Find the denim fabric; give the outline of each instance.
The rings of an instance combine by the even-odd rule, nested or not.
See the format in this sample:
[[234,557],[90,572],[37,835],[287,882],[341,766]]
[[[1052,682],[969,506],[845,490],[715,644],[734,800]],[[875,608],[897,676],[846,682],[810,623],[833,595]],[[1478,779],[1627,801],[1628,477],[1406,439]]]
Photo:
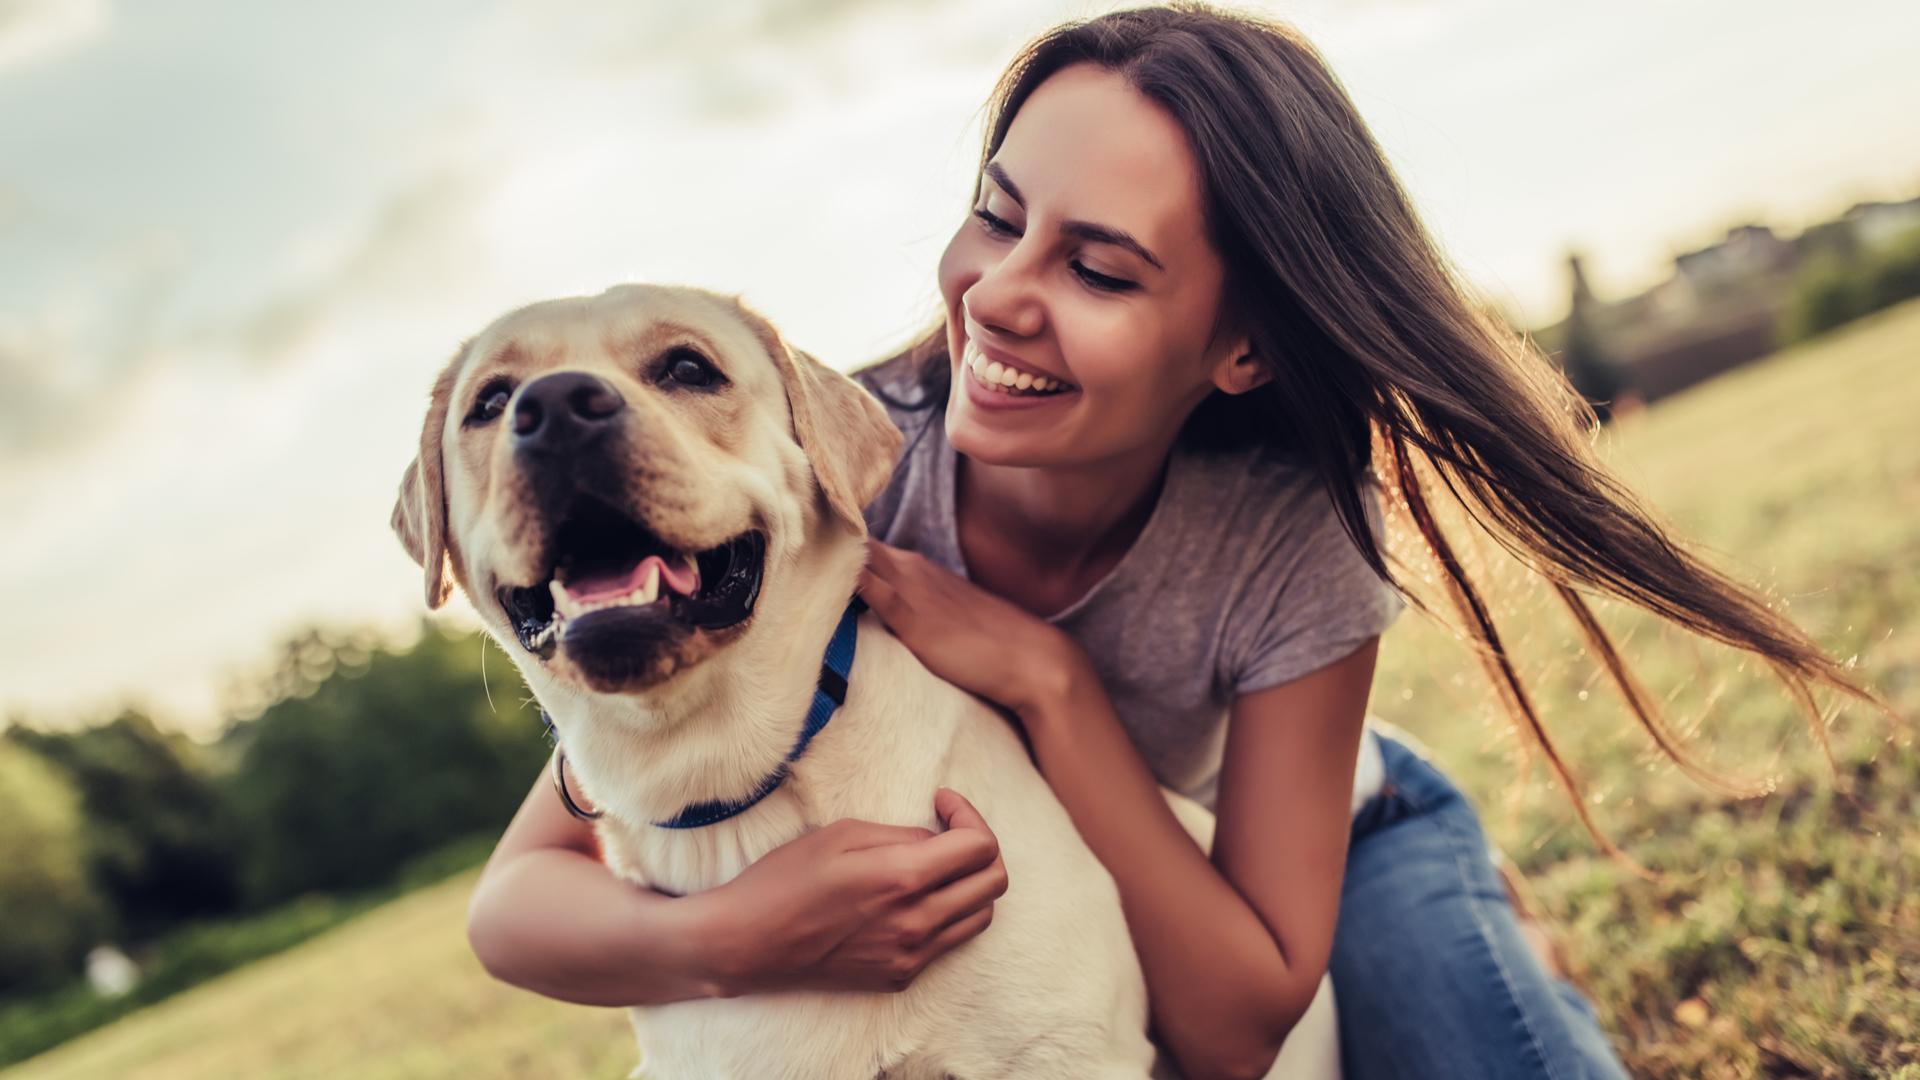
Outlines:
[[1431,1078],[1471,1080],[1624,1078],[1626,1074],[1589,1006],[1574,988],[1548,974],[1526,946],[1473,807],[1448,779],[1407,745],[1407,740],[1382,733],[1386,781],[1355,817],[1331,964],[1337,995],[1343,1069],[1348,1080]]

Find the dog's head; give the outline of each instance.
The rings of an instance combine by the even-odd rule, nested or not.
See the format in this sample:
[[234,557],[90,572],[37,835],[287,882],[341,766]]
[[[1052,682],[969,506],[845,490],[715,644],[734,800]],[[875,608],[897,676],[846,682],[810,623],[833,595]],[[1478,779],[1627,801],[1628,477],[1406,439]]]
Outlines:
[[857,383],[787,345],[766,320],[732,298],[687,288],[623,285],[600,295],[534,304],[500,318],[459,350],[435,382],[417,457],[405,471],[392,523],[406,549],[424,569],[427,604],[437,608],[458,583],[524,670],[594,693],[627,693],[658,685],[694,667],[746,631],[765,578],[797,566],[796,552],[827,530],[863,534],[863,506],[886,484],[901,438],[884,411]]

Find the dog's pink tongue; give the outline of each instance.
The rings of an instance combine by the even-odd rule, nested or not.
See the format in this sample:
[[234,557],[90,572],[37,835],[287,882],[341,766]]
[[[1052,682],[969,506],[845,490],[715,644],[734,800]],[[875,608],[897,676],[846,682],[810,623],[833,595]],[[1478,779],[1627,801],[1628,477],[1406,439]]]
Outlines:
[[568,580],[564,584],[566,591],[573,599],[584,603],[598,601],[628,594],[641,587],[644,582],[649,562],[660,563],[658,557],[650,556],[625,571],[585,575]]
[[691,562],[683,562],[678,565],[672,565],[662,562],[662,580],[667,587],[683,595],[690,596],[697,592],[699,585],[698,567]]
[[698,570],[688,564],[672,565],[657,556],[649,555],[627,571],[582,576],[565,582],[564,587],[571,597],[585,604],[626,595],[642,587],[647,579],[650,564],[658,567],[662,582],[683,595],[692,595],[698,588]]

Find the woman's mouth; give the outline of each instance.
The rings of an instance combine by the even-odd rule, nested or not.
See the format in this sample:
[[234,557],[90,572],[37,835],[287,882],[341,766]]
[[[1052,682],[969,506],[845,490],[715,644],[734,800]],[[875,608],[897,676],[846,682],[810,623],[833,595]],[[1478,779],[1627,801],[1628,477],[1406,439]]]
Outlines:
[[961,366],[971,381],[987,391],[1013,397],[1043,397],[1056,396],[1077,390],[1072,384],[996,360],[989,360],[974,342],[970,339],[963,345]]

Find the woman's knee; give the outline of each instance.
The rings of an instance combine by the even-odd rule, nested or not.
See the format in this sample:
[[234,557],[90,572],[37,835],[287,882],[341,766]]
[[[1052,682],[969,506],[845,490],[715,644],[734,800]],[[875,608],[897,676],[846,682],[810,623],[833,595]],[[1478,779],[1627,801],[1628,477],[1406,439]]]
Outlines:
[[1384,821],[1352,847],[1331,966],[1339,997],[1342,1050],[1347,1076],[1358,1079],[1399,1075],[1482,1077],[1616,1077],[1624,1074],[1589,1012],[1571,1009],[1524,942],[1470,805],[1462,798],[1438,796],[1431,790],[1395,803]]

